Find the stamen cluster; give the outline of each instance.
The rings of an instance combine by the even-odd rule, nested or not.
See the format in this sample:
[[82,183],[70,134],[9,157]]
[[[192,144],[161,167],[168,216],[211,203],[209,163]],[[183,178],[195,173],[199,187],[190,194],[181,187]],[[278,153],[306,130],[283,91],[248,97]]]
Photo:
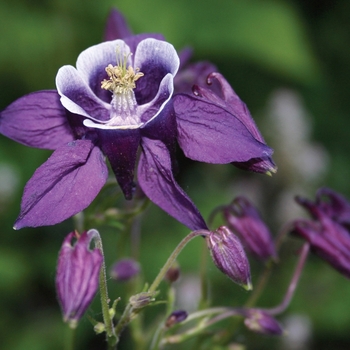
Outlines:
[[115,94],[124,94],[130,91],[136,87],[135,82],[144,75],[144,74],[136,69],[136,72],[130,65],[127,69],[125,64],[121,65],[113,66],[110,63],[105,69],[110,79],[104,79],[101,83],[101,88],[112,91]]

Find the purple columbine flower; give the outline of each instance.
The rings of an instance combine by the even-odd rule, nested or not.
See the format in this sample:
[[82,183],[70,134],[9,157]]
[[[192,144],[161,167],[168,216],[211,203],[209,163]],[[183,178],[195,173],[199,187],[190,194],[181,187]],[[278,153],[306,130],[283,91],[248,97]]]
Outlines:
[[[76,66],[64,66],[58,72],[56,79],[57,90],[40,91],[25,96],[15,101],[0,113],[0,133],[14,140],[29,146],[54,150],[50,158],[38,168],[25,187],[21,205],[21,211],[14,225],[16,229],[28,226],[34,227],[56,224],[85,209],[97,195],[107,179],[108,169],[105,162],[107,158],[126,199],[131,199],[135,188],[135,170],[138,150],[141,149],[137,171],[138,184],[149,199],[176,219],[193,230],[206,228],[205,222],[195,205],[174,179],[173,170],[176,143],[180,145],[186,156],[194,160],[217,164],[234,163],[253,171],[270,172],[275,168],[270,157],[273,152],[264,142],[245,106],[219,73],[212,74],[210,82],[216,80],[219,87],[212,90],[206,87],[198,87],[195,94],[174,94],[174,79],[180,64],[179,58],[173,46],[164,41],[162,35],[150,34],[140,34],[102,43],[88,48],[79,55]],[[123,22],[117,32],[122,36],[129,34]]]
[[[329,214],[333,212],[329,206],[329,202],[325,207],[325,203],[317,201],[314,203],[307,199],[300,197],[295,198],[299,204],[303,206],[309,211],[314,220],[298,219],[293,224],[293,232],[307,240],[310,244],[312,251],[325,260],[338,271],[348,278],[350,278],[350,233],[345,227],[333,219]],[[333,209],[337,213],[337,206]]]
[[276,260],[277,256],[272,236],[268,228],[261,218],[259,213],[255,207],[249,202],[249,200],[243,197],[236,197],[231,204],[224,209],[224,215],[228,225],[240,238],[245,247],[255,256],[261,260],[265,261],[271,258]]
[[117,281],[127,281],[131,279],[137,275],[140,271],[140,264],[136,261],[134,259],[128,258],[127,258],[117,261],[111,268],[110,274],[113,279]]
[[220,270],[234,282],[240,285],[247,290],[251,290],[252,287],[249,262],[245,253],[242,245],[237,236],[232,233],[227,227],[221,226],[215,231],[211,231],[207,237],[206,235],[207,244],[211,254],[213,261],[218,268]]
[[76,243],[72,245],[73,238],[76,238],[76,232],[72,232],[66,236],[59,253],[56,278],[56,288],[58,297],[61,307],[64,321],[69,323],[72,328],[75,328],[78,322],[89,306],[98,289],[99,281],[99,273],[102,265],[103,257],[101,251],[96,248],[92,250],[89,249],[90,242],[97,233],[95,229],[81,234],[77,239]]

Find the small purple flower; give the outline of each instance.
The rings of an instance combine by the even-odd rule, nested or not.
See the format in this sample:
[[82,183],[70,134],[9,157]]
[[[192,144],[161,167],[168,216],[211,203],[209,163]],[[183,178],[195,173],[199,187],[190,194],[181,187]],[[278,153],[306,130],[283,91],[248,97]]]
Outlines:
[[[234,163],[253,171],[270,172],[275,170],[271,157],[272,151],[264,142],[247,109],[222,76],[217,73],[211,75],[210,83],[216,81],[219,87],[213,89],[197,87],[196,94],[174,94],[174,78],[179,68],[180,60],[173,46],[164,41],[162,35],[152,34],[131,35],[124,20],[116,25],[121,16],[117,11],[109,18],[105,38],[123,36],[123,40],[119,39],[105,42],[88,48],[79,55],[76,66],[64,66],[59,69],[56,79],[57,90],[40,91],[25,96],[17,100],[0,113],[0,133],[14,140],[29,146],[54,150],[50,158],[38,168],[25,187],[21,205],[21,211],[14,225],[16,229],[28,226],[34,227],[56,224],[85,209],[93,200],[106,182],[108,170],[105,160],[107,158],[126,199],[132,199],[135,188],[134,178],[136,167],[138,184],[148,198],[176,219],[193,230],[207,228],[204,220],[195,205],[174,179],[173,171],[176,145],[180,145],[186,156],[193,160],[217,164]],[[138,164],[136,164],[139,150],[141,150]],[[203,81],[197,77],[194,82]]]
[[[89,306],[98,289],[99,281],[99,273],[102,265],[103,257],[101,251],[96,248],[90,251],[89,247],[90,243],[97,231],[95,229],[81,234],[80,236],[76,237],[76,232],[72,232],[65,238],[59,253],[56,278],[56,288],[58,297],[61,307],[64,321],[69,323],[72,328],[75,328],[78,322]],[[73,238],[78,238],[73,246],[71,242]]]
[[247,328],[252,331],[258,333],[268,335],[274,335],[279,336],[283,334],[283,330],[281,326],[277,321],[277,320],[270,315],[266,312],[262,310],[256,309],[249,309],[245,311],[245,318],[244,323]]
[[236,283],[240,285],[247,290],[251,290],[252,287],[249,262],[247,258],[242,245],[237,236],[235,236],[226,226],[221,226],[215,231],[213,231],[206,237],[208,246],[213,260],[215,264],[222,272]]
[[110,274],[113,279],[117,281],[127,281],[131,279],[138,274],[139,274],[140,270],[140,264],[136,261],[130,258],[126,258],[118,261],[112,266]]
[[338,205],[332,207],[331,202],[326,204],[321,201],[319,197],[315,203],[307,199],[300,197],[295,198],[299,204],[303,206],[309,211],[313,218],[313,220],[298,219],[293,224],[293,232],[307,240],[310,244],[312,251],[325,260],[338,271],[348,278],[350,278],[350,234],[346,227],[335,220],[340,217],[334,214],[339,214],[339,209]]
[[258,258],[265,261],[271,258],[276,260],[277,256],[273,240],[270,232],[267,226],[262,220],[258,211],[245,197],[237,197],[231,204],[224,209],[224,215],[228,225],[240,238],[245,247],[250,251]]

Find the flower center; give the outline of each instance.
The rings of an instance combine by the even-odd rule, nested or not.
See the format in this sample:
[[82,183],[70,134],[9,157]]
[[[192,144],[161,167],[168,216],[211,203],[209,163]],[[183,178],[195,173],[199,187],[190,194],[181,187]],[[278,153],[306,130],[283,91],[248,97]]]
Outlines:
[[112,92],[113,96],[111,102],[111,107],[110,120],[104,125],[108,126],[124,128],[133,128],[140,126],[140,121],[136,111],[137,104],[133,90],[136,86],[135,82],[145,75],[137,68],[135,71],[132,66],[127,66],[127,61],[131,54],[122,54],[117,46],[117,65],[115,66],[109,64],[105,69],[109,79],[104,79],[101,83],[101,88]]

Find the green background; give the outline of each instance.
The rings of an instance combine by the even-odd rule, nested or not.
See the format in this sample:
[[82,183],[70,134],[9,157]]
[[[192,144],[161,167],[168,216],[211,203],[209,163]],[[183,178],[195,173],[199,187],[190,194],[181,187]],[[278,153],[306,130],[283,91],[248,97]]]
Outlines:
[[[275,235],[287,216],[291,220],[297,207],[292,205],[294,195],[301,194],[312,197],[319,186],[332,187],[350,198],[349,134],[350,90],[350,1],[283,0],[277,1],[222,0],[214,1],[158,0],[142,1],[13,0],[0,2],[0,110],[17,98],[32,91],[55,88],[54,79],[59,66],[73,64],[82,50],[101,41],[106,18],[112,5],[122,11],[134,32],[161,32],[178,50],[187,45],[194,48],[194,60],[208,60],[214,63],[246,103],[269,144],[274,148],[279,172],[272,177],[246,173],[227,165],[217,166],[191,162],[180,155],[179,181],[206,217],[216,205],[227,203],[236,195],[244,193],[253,197]],[[54,290],[55,265],[59,248],[64,237],[73,227],[71,220],[53,227],[12,231],[12,225],[18,213],[23,187],[36,168],[48,158],[50,152],[28,148],[0,136],[0,223],[1,233],[0,256],[0,336],[4,349],[61,349],[66,328],[62,321]],[[350,345],[349,331],[350,319],[350,283],[315,256],[310,256],[295,297],[286,313],[279,318],[283,325],[288,323],[288,315],[305,316],[311,326],[307,349],[348,349]],[[146,281],[150,282],[174,247],[188,231],[159,209],[151,206],[142,222],[141,250],[140,257]],[[292,238],[280,254],[281,264],[277,267],[259,306],[275,306],[282,298],[296,261],[295,251],[301,242]],[[299,101],[302,115],[307,120],[305,128],[289,119],[290,125],[284,138],[275,119],[271,118],[272,98],[281,91]],[[248,295],[234,285],[209,264],[208,273],[214,305],[240,305]],[[243,330],[234,340],[247,345],[248,349],[287,349],[280,339],[262,338]],[[77,333],[77,349],[104,349],[101,335],[95,339],[88,321],[83,319]],[[198,242],[189,245],[179,259],[184,275],[198,271],[201,247]],[[120,231],[105,227],[100,230],[107,247],[107,265],[129,252],[114,247]],[[111,299],[123,295],[125,287],[111,282]],[[304,164],[300,159],[309,145],[316,145],[320,153],[308,155]],[[262,268],[261,264],[252,261],[253,284]],[[91,313],[100,318],[98,303],[94,302]],[[315,159],[319,160],[317,169],[306,172]],[[122,348],[130,349],[125,339]],[[291,203],[291,208],[283,207],[283,203]],[[298,130],[303,134],[292,139]],[[146,318],[152,319],[152,311]]]

